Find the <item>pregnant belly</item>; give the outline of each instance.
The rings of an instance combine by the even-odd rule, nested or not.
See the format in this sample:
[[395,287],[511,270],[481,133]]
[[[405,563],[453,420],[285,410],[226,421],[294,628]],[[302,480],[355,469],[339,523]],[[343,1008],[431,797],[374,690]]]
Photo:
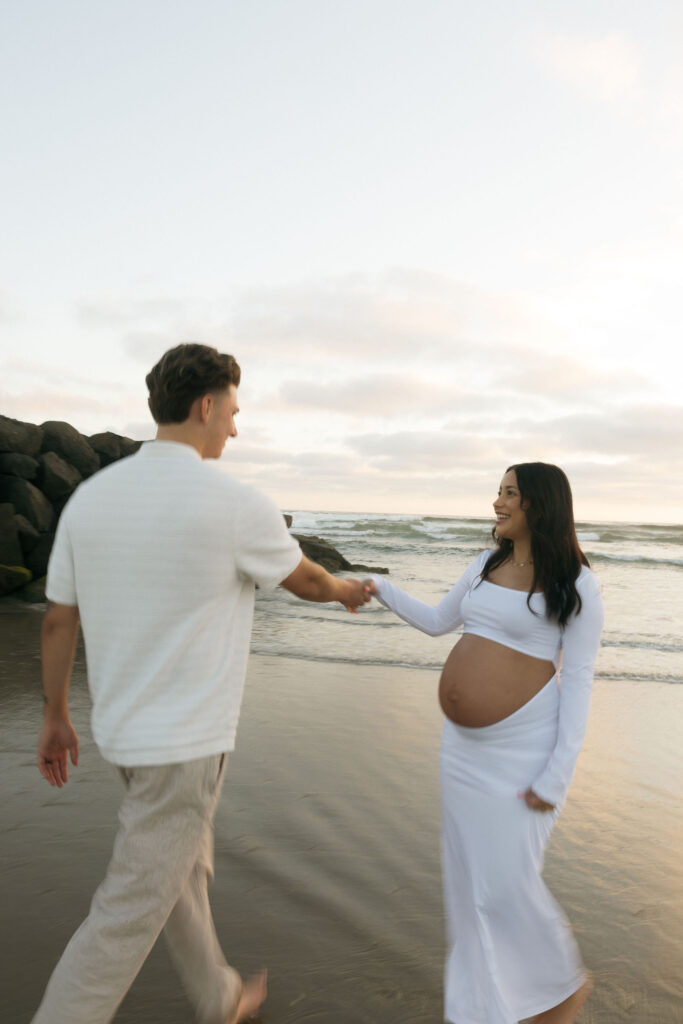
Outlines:
[[442,671],[439,687],[439,699],[444,714],[457,724],[469,727],[482,727],[494,724],[518,710],[546,685],[556,671],[552,662],[532,657],[485,638],[464,634],[451,652]]

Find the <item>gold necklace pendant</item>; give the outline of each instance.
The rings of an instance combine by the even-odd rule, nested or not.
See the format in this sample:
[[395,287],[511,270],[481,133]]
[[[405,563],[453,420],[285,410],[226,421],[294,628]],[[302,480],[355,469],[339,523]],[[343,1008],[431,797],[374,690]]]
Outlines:
[[509,563],[511,566],[520,568],[528,566],[533,564],[533,560],[529,560],[520,562],[516,562],[510,558]]

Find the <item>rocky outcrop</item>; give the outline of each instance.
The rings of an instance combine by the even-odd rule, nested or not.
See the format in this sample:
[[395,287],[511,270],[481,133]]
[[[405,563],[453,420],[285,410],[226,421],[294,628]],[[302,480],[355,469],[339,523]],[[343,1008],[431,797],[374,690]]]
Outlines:
[[[39,426],[0,416],[0,596],[11,594],[33,601],[44,599],[44,579],[59,517],[64,506],[81,481],[106,466],[137,451],[141,443],[109,431],[86,437],[69,424],[59,421],[49,421]],[[321,538],[295,534],[304,553],[331,572],[371,572],[386,573],[386,569],[351,564],[331,545]],[[286,514],[287,527],[292,527],[292,517]]]
[[369,572],[381,574],[387,574],[389,569],[351,563],[336,549],[323,538],[292,533],[293,537],[299,542],[304,555],[322,566],[331,573],[344,572]]
[[40,456],[40,487],[42,491],[49,500],[54,502],[63,497],[68,496],[74,491],[83,478],[78,469],[71,465],[53,451],[48,451]]
[[111,462],[136,451],[142,443],[110,432],[87,438],[67,422],[49,421],[39,426],[0,416],[0,596],[12,593],[31,601],[44,600],[44,579],[58,520],[65,503],[81,481]]
[[43,436],[41,451],[55,453],[67,463],[78,471],[82,478],[86,478],[96,472],[101,465],[99,456],[86,437],[82,435],[70,424],[60,421],[49,421],[42,424]]
[[43,432],[41,428],[32,424],[22,422],[0,415],[0,453],[14,453],[37,456],[41,450]]
[[38,475],[40,464],[36,459],[28,455],[17,453],[4,453],[0,455],[0,475],[6,475],[19,477],[31,481],[35,480]]

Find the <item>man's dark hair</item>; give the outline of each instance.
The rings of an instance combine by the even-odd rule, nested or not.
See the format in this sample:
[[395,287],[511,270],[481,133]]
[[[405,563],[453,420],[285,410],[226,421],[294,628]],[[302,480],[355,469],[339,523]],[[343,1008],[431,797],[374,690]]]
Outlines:
[[188,418],[192,404],[198,398],[206,394],[226,390],[229,385],[239,386],[241,375],[240,367],[232,355],[220,353],[215,348],[195,343],[185,343],[167,351],[145,378],[149,392],[148,404],[156,424],[182,423]]

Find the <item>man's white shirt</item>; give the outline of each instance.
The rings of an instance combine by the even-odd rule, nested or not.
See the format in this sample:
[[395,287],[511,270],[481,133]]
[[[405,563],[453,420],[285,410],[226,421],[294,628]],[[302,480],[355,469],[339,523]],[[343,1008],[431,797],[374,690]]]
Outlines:
[[137,453],[106,468],[79,486],[62,513],[49,564],[46,594],[50,601],[79,607],[86,649],[88,680],[93,703],[92,732],[104,758],[123,766],[178,763],[234,749],[251,635],[255,585],[270,590],[295,570],[302,556],[276,505],[257,490],[239,483],[188,445],[163,440],[145,443]]

